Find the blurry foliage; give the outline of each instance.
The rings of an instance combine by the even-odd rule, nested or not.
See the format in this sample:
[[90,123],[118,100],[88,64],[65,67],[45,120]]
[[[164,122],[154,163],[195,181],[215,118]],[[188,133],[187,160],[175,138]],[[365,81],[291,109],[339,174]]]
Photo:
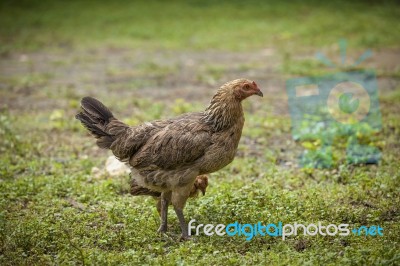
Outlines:
[[187,102],[185,102],[185,100],[181,98],[177,98],[174,103],[172,107],[172,110],[176,116],[177,115],[183,114],[189,112],[191,108],[191,104]]
[[3,153],[9,150],[13,150],[17,155],[22,155],[25,151],[24,145],[22,141],[21,136],[16,133],[12,127],[12,122],[10,119],[9,114],[5,113],[0,113],[0,140],[1,138],[0,147],[0,152]]
[[0,3],[0,21],[1,25],[0,34],[3,44],[0,48],[2,54],[15,50],[35,50],[47,48],[59,48],[64,49],[102,45],[106,44],[111,47],[140,47],[146,49],[170,48],[175,49],[225,49],[240,50],[257,49],[273,46],[292,51],[302,46],[319,46],[337,41],[338,36],[349,39],[351,46],[367,48],[389,46],[397,46],[399,42],[399,7],[393,0],[380,4],[373,2],[367,4],[363,1],[294,1],[290,3],[275,1],[225,1],[221,2],[207,1],[175,1],[171,2],[155,1],[136,2],[118,1],[99,1],[95,3],[83,1],[73,1],[63,2],[47,1],[4,1]]
[[219,81],[224,74],[227,70],[226,67],[219,65],[221,66],[214,65],[210,65],[205,67],[204,71],[200,72],[197,76],[197,80],[204,83],[211,85],[216,85],[217,81]]
[[297,141],[306,149],[303,153],[300,160],[303,167],[319,167],[323,168],[330,167],[336,167],[346,162],[346,155],[348,163],[378,163],[380,158],[380,150],[383,150],[385,143],[382,139],[382,133],[377,129],[373,128],[367,123],[358,123],[346,125],[334,122],[326,123],[319,121],[322,117],[318,116],[314,122],[312,116],[302,121],[301,128],[296,129],[293,133],[293,137]]

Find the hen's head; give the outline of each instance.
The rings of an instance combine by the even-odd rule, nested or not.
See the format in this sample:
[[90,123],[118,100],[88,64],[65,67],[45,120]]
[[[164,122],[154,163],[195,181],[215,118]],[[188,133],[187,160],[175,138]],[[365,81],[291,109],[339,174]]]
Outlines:
[[257,95],[263,97],[263,94],[255,82],[247,79],[238,79],[231,81],[224,84],[220,89],[226,93],[231,94],[238,100],[241,101],[253,95]]

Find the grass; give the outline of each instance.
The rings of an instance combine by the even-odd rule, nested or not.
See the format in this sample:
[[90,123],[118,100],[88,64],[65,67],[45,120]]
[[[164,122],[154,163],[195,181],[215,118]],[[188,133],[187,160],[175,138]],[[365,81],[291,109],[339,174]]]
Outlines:
[[[353,226],[368,225],[381,225],[384,229],[384,237],[306,237],[302,236],[290,237],[283,242],[280,238],[258,237],[249,242],[242,237],[216,237],[198,236],[195,240],[183,243],[178,242],[179,233],[178,223],[171,211],[170,215],[172,223],[170,235],[160,237],[155,231],[159,223],[153,200],[149,198],[131,198],[127,192],[128,176],[110,178],[106,176],[95,178],[91,173],[92,167],[101,165],[106,154],[97,150],[81,128],[71,120],[73,109],[60,116],[52,115],[46,119],[26,114],[14,118],[5,112],[1,116],[1,183],[1,264],[146,264],[202,264],[211,262],[215,264],[255,264],[260,263],[283,264],[395,264],[399,259],[397,233],[399,229],[399,167],[397,163],[398,149],[385,149],[384,158],[379,166],[361,166],[341,165],[333,169],[299,169],[292,167],[282,167],[279,162],[279,147],[260,145],[256,151],[249,149],[248,145],[242,144],[237,158],[230,166],[212,176],[210,187],[205,197],[190,201],[186,209],[187,216],[201,223],[230,223],[236,221],[243,223],[263,222],[304,223],[348,223]],[[249,115],[243,139],[249,138],[266,144],[282,135],[278,130],[267,137],[252,130],[258,126],[258,113]],[[389,123],[383,130],[387,140],[387,147],[399,145],[392,133],[400,130],[400,125],[395,114],[385,114]],[[287,133],[286,122],[270,118],[261,125],[266,131],[271,124]],[[161,108],[161,118],[172,112],[167,108]],[[151,106],[142,105],[141,112],[151,112]],[[395,102],[388,98],[384,102],[391,105]],[[153,114],[154,119],[160,115]]]
[[254,1],[229,1],[217,3],[213,1],[175,1],[167,2],[151,1],[141,2],[115,1],[111,4],[107,1],[98,1],[84,4],[80,1],[40,1],[40,3],[33,1],[2,1],[0,21],[1,25],[0,33],[2,53],[16,50],[37,50],[44,47],[55,48],[74,48],[103,45],[155,49],[165,48],[170,49],[222,49],[245,50],[269,47],[279,47],[290,52],[297,47],[314,47],[336,42],[340,38],[347,38],[353,47],[371,48],[376,47],[397,47],[400,40],[398,19],[400,12],[400,8],[395,2],[387,1],[381,4],[375,3],[332,1],[323,4],[318,1],[294,1],[289,5],[273,1]]
[[[391,67],[381,67],[375,57],[368,63],[375,64],[380,87],[379,98],[382,117],[382,128],[378,135],[366,136],[360,128],[362,140],[378,147],[383,153],[378,165],[348,165],[342,158],[347,139],[337,139],[333,148],[337,160],[330,169],[297,168],[299,154],[306,148],[316,149],[321,145],[313,140],[293,140],[284,84],[287,77],[326,74],[332,71],[303,55],[321,48],[335,54],[338,48],[329,46],[342,37],[348,38],[348,50],[372,48],[376,51],[396,51],[399,46],[399,6],[391,2],[365,4],[361,2],[345,3],[337,1],[317,5],[314,1],[293,1],[290,5],[278,2],[232,1],[217,4],[211,1],[199,1],[159,3],[153,1],[139,2],[63,2],[1,1],[0,22],[1,57],[0,66],[0,265],[7,265],[209,265],[316,265],[398,265],[400,261],[398,233],[400,229],[400,169],[398,161],[400,150],[398,137],[400,133],[399,108],[398,62]],[[202,110],[212,94],[209,89],[236,76],[246,76],[262,81],[265,98],[251,98],[245,102],[246,122],[236,158],[232,164],[211,176],[207,195],[189,201],[185,210],[186,219],[196,219],[197,223],[226,224],[237,221],[241,223],[311,223],[336,224],[347,223],[353,227],[378,225],[384,228],[384,236],[290,236],[284,241],[278,237],[257,237],[247,242],[244,236],[224,237],[199,235],[193,241],[179,242],[179,225],[172,208],[169,213],[170,223],[169,234],[161,236],[155,232],[160,222],[153,198],[129,196],[128,176],[111,177],[106,174],[95,174],[93,169],[102,168],[109,153],[95,147],[94,141],[73,117],[79,108],[79,99],[86,95],[94,95],[106,103],[120,119],[130,124],[169,117],[186,112]],[[271,57],[262,57],[259,51],[268,47],[273,47]]]

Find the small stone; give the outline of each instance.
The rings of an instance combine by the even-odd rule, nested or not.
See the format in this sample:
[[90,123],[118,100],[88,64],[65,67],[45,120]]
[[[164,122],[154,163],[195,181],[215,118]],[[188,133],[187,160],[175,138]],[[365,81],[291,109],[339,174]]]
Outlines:
[[112,176],[124,175],[129,174],[130,170],[125,164],[117,160],[114,156],[109,156],[106,162],[106,166],[105,167],[108,174]]

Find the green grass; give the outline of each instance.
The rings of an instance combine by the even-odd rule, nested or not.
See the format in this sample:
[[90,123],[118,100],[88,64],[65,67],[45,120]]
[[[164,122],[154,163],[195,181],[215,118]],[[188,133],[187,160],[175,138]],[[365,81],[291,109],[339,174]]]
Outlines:
[[150,1],[141,2],[121,1],[98,1],[94,2],[80,1],[1,1],[0,29],[1,51],[5,53],[12,50],[37,50],[43,48],[66,48],[95,47],[107,45],[111,47],[128,47],[152,49],[168,48],[173,49],[223,49],[244,50],[277,47],[291,51],[303,46],[316,47],[336,42],[340,38],[347,38],[351,46],[364,48],[381,47],[397,47],[400,42],[400,25],[399,21],[400,7],[394,2],[375,3],[334,1],[323,3],[319,1],[292,1],[291,5],[276,1],[257,1],[229,1],[216,3],[215,1],[171,1],[166,2]]
[[[279,161],[292,153],[282,154],[279,146],[267,144],[272,140],[288,134],[287,119],[279,120],[273,117],[260,121],[259,115],[268,111],[268,106],[247,115],[247,122],[243,138],[250,138],[264,144],[255,150],[242,143],[239,149],[239,155],[231,165],[212,176],[206,196],[190,201],[185,211],[188,219],[196,219],[199,223],[226,224],[236,221],[243,223],[265,222],[304,223],[348,223],[353,226],[368,225],[381,225],[384,229],[384,237],[307,237],[303,236],[291,237],[284,241],[279,238],[257,237],[248,242],[242,237],[208,237],[203,235],[184,243],[179,242],[179,226],[171,209],[170,215],[171,225],[168,236],[159,236],[156,232],[159,220],[152,198],[132,198],[128,193],[128,176],[110,178],[105,175],[96,178],[91,173],[92,167],[101,166],[107,153],[98,151],[79,125],[71,119],[74,110],[68,110],[60,117],[55,110],[49,117],[27,114],[14,117],[4,112],[0,117],[1,150],[0,171],[1,175],[0,190],[2,194],[0,210],[1,264],[143,264],[234,264],[338,264],[394,264],[399,261],[399,244],[398,240],[400,203],[398,149],[386,149],[380,166],[351,166],[341,165],[333,169],[299,169],[291,167],[282,167]],[[400,131],[400,125],[395,114],[386,114],[387,121],[391,121],[383,130],[387,140],[386,146],[399,145],[392,132]],[[160,108],[161,112],[146,116],[145,120],[168,116],[176,106]],[[138,115],[152,112],[151,106],[143,104]],[[391,97],[383,100],[385,104],[393,105]],[[269,135],[256,130],[260,125]],[[195,108],[186,106],[186,112]],[[181,99],[178,106],[185,106]]]
[[[342,158],[346,144],[346,139],[338,139],[334,145],[336,160],[331,169],[303,169],[296,166],[298,157],[305,147],[313,149],[320,146],[314,139],[293,141],[283,84],[286,77],[324,74],[332,72],[303,54],[320,49],[336,54],[338,48],[332,47],[340,37],[349,40],[349,52],[371,48],[380,51],[396,51],[399,47],[399,6],[393,2],[378,3],[344,2],[336,1],[320,4],[315,1],[294,1],[290,4],[271,1],[228,1],[216,4],[212,1],[197,1],[162,3],[151,1],[133,3],[129,1],[108,2],[104,1],[1,1],[0,6],[0,216],[0,265],[259,265],[398,265],[400,261],[400,168],[399,163],[400,107],[399,66],[372,58],[368,63],[376,64],[382,117],[382,129],[378,135],[370,136],[360,129],[361,139],[382,150],[382,158],[378,165],[347,165]],[[349,223],[352,227],[378,225],[384,228],[384,236],[370,237],[351,235],[347,237],[293,236],[284,241],[280,238],[257,237],[247,242],[244,237],[197,236],[193,241],[179,242],[179,225],[172,208],[169,214],[170,223],[169,234],[161,236],[156,233],[159,221],[153,198],[129,196],[128,176],[110,177],[106,174],[96,175],[93,168],[102,168],[109,153],[96,147],[94,141],[74,118],[82,96],[93,95],[105,102],[120,119],[132,125],[155,119],[162,119],[186,112],[202,110],[208,99],[209,90],[230,78],[247,75],[262,82],[265,98],[251,98],[245,102],[246,122],[236,158],[230,166],[211,175],[206,195],[189,201],[185,210],[186,219],[196,219],[198,223],[278,223]],[[273,54],[267,61],[254,59],[261,49],[272,47]],[[236,60],[244,54],[249,54],[251,60]]]

